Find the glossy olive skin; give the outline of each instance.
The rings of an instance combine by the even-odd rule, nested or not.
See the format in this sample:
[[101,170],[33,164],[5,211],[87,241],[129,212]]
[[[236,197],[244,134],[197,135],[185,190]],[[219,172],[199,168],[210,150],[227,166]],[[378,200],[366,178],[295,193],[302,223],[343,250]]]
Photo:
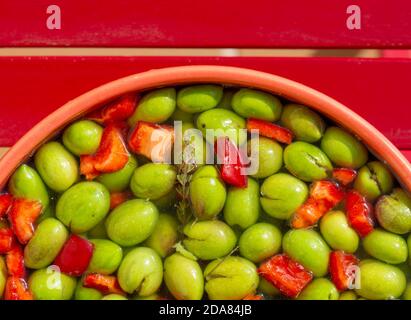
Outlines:
[[154,90],[144,95],[138,103],[137,107],[133,115],[129,118],[128,122],[130,126],[134,126],[138,121],[143,121],[155,123],[161,123],[167,120],[173,113],[176,107],[176,90],[173,88],[162,88],[160,89]]
[[241,236],[239,240],[239,248],[241,256],[255,263],[260,262],[272,256],[280,251],[281,247],[281,242],[282,238],[281,231],[275,226],[271,224],[265,223],[258,223],[251,226],[244,231]]
[[88,238],[93,239],[106,239],[108,238],[105,226],[105,219],[103,219],[94,227],[87,232],[87,234]]
[[7,269],[3,256],[0,256],[0,300],[3,296],[7,278]]
[[222,98],[223,94],[223,87],[216,85],[195,85],[187,87],[180,90],[177,95],[177,107],[183,111],[190,113],[196,113],[208,110],[216,107]]
[[94,246],[92,258],[88,267],[88,272],[95,273],[106,274],[110,274],[116,271],[120,264],[122,260],[123,256],[122,248],[118,245],[110,240],[102,239],[91,239],[90,241]]
[[210,300],[236,300],[241,299],[255,291],[259,283],[259,277],[255,265],[251,262],[243,258],[234,256],[230,256],[223,259],[218,259],[213,261],[208,264],[204,271],[204,276],[206,280],[205,289]]
[[39,201],[43,207],[43,211],[46,210],[50,203],[49,194],[46,187],[37,171],[29,166],[25,164],[23,164],[14,172],[9,181],[8,187],[9,191],[14,197],[18,198],[22,198]]
[[230,187],[228,191],[227,198],[224,208],[224,219],[231,227],[237,226],[243,229],[245,229],[254,224],[255,224],[259,217],[260,211],[261,211],[259,201],[259,184],[254,180],[248,177],[248,184],[246,188],[242,188]]
[[358,175],[354,183],[354,188],[367,198],[369,201],[374,202],[379,196],[383,194],[387,194],[391,192],[393,187],[393,179],[392,175],[388,170],[381,162],[377,161],[373,161],[368,163],[359,170]]
[[403,294],[401,298],[403,300],[411,300],[411,284],[409,283],[408,283],[405,290],[404,290]]
[[154,230],[156,223],[157,223],[159,214],[157,209],[151,202],[140,199],[133,199],[125,202],[113,210],[106,220],[106,228],[109,238],[116,243],[122,246],[132,246],[142,242],[148,238]]
[[258,287],[258,291],[262,292],[264,294],[272,297],[276,297],[281,295],[280,291],[273,285],[262,277],[260,277],[260,281]]
[[357,296],[354,291],[345,291],[340,294],[339,300],[357,300]]
[[287,173],[277,173],[265,179],[261,186],[260,194],[261,192],[260,202],[263,209],[266,213],[272,217],[285,220],[289,219],[298,207],[304,203],[308,195],[308,187],[304,182]]
[[396,188],[390,195],[385,195],[379,198],[376,204],[375,209],[375,213],[378,221],[381,226],[388,231],[399,234],[405,234],[411,231],[411,197],[407,194],[400,188]]
[[72,153],[77,156],[94,154],[97,151],[100,144],[103,131],[103,128],[95,122],[88,120],[81,120],[74,123],[64,130],[62,138],[64,146]]
[[164,281],[171,294],[178,300],[199,300],[203,297],[204,285],[204,279],[202,271],[198,263],[195,261],[183,256],[179,253],[175,253],[164,260]]
[[190,201],[191,201],[193,212],[196,218],[200,220],[208,220],[213,218],[220,213],[223,208],[226,201],[226,190],[224,184],[219,177],[219,173],[215,167],[210,165],[199,167],[192,177],[189,188]]
[[298,300],[339,300],[339,293],[334,284],[329,280],[325,278],[319,278],[315,279],[305,287],[298,297]]
[[[251,154],[251,161],[258,161],[259,166],[258,171],[251,177],[258,178],[265,178],[272,175],[280,170],[282,166],[283,162],[283,151],[281,146],[276,142],[270,139],[262,137],[258,137],[258,150],[253,154],[251,152],[251,148],[248,149]],[[250,148],[250,144],[248,145]]]
[[145,247],[139,247],[128,252],[121,263],[117,274],[119,283],[121,287],[125,292],[130,293],[136,292],[139,296],[148,296],[153,294],[160,288],[163,278],[163,265],[160,257],[153,249]]
[[70,300],[75,292],[76,286],[76,279],[65,274],[61,273],[54,268],[50,267],[51,268],[41,269],[36,271],[31,274],[28,282],[30,291],[32,292],[35,299],[38,300]]
[[281,123],[287,128],[291,130],[294,134],[297,140],[312,143],[316,142],[322,138],[323,134],[326,126],[323,119],[316,113],[308,108],[302,105],[294,104],[289,104],[284,107],[281,117]]
[[83,279],[80,279],[77,284],[77,286],[74,295],[74,299],[77,300],[100,300],[103,296],[103,294],[99,291],[95,289],[91,288],[87,288],[83,286]]
[[183,244],[186,249],[197,257],[202,260],[211,260],[219,258],[229,254],[235,247],[237,240],[235,233],[228,225],[221,221],[215,220],[209,221],[201,221],[194,223],[190,223],[185,226],[183,232],[186,237],[183,241]]
[[56,208],[56,217],[67,226],[70,227],[70,230],[75,233],[81,233],[86,232],[94,227],[106,216],[109,211],[110,203],[110,196],[108,191],[102,184],[95,182],[81,182],[68,189],[59,199]]
[[173,250],[173,246],[177,243],[178,239],[178,220],[172,215],[163,213],[159,215],[158,220],[151,235],[147,239],[144,244],[154,250],[163,258],[170,254]]
[[228,110],[232,109],[232,99],[235,92],[234,91],[234,90],[227,89],[225,90],[224,90],[222,99],[220,101],[217,106],[217,108],[230,109]]
[[100,300],[128,300],[127,298],[119,294],[110,294],[105,296]]
[[336,250],[342,250],[348,253],[353,253],[357,250],[359,243],[359,237],[354,229],[350,228],[348,221],[344,212],[340,211],[330,211],[321,219],[320,223],[320,227],[321,233],[324,238],[330,247]]
[[330,249],[319,233],[310,229],[295,229],[287,232],[283,238],[283,251],[306,268],[313,272],[314,277],[323,277],[328,273],[328,269]]
[[364,260],[360,262],[360,268],[361,286],[355,290],[358,295],[367,299],[374,300],[394,299],[399,298],[406,288],[406,278],[402,271],[397,267],[374,260]]
[[34,157],[35,165],[42,179],[49,188],[58,193],[63,192],[73,185],[79,179],[79,168],[77,160],[70,152],[66,150],[64,146],[58,142],[50,142],[43,145],[37,152]]
[[177,201],[177,193],[175,188],[173,188],[170,192],[163,196],[157,199],[153,200],[152,201],[159,210],[167,210],[171,208],[174,208]]
[[176,181],[176,170],[171,164],[149,163],[139,167],[135,170],[130,182],[130,188],[136,197],[149,200],[153,200],[161,198],[171,191]]
[[396,234],[388,232],[384,230],[380,229],[376,229],[369,233],[363,240],[363,246],[366,252],[373,257],[390,264],[398,264],[402,263],[406,261],[408,256],[408,249],[406,241],[400,236]]
[[255,118],[264,120],[269,121],[275,121],[279,120],[281,114],[282,108],[282,104],[278,98],[268,93],[256,90],[243,88],[235,93],[232,99],[232,107],[236,113],[246,118]]
[[327,178],[328,174],[328,171],[332,170],[332,165],[328,157],[322,150],[315,146],[301,141],[297,141],[287,146],[284,151],[284,161],[286,169],[292,173],[296,177],[304,181],[310,182]]
[[343,129],[336,127],[330,127],[326,130],[321,143],[321,149],[325,152],[332,162],[338,166],[343,167],[356,169],[364,165],[368,159],[368,152],[364,145],[355,137]]
[[111,192],[121,192],[128,188],[132,176],[134,172],[138,165],[136,158],[130,154],[129,160],[125,166],[121,170],[111,173],[103,174],[97,177],[97,181],[101,183]]
[[25,264],[28,268],[35,269],[40,269],[45,267],[52,263],[69,237],[69,233],[63,224],[59,220],[52,218],[47,218],[40,223],[37,227],[32,238],[29,241],[24,250],[24,256]]
[[195,114],[191,113],[188,113],[178,108],[177,107],[171,116],[171,120],[176,121],[181,121],[184,123],[193,123]]

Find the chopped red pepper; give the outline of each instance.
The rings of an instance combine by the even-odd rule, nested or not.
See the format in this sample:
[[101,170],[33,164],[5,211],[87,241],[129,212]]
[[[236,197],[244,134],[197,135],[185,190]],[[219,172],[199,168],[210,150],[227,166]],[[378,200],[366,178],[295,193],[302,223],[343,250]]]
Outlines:
[[40,215],[42,211],[42,206],[40,202],[20,198],[22,199],[15,199],[11,208],[8,214],[13,230],[17,238],[21,244],[26,244],[32,237],[34,233],[34,224],[36,220]]
[[1,194],[0,197],[0,218],[4,217],[6,215],[10,208],[12,204],[13,200],[12,196],[9,194]]
[[116,277],[111,275],[104,275],[96,273],[94,273],[86,276],[83,282],[84,287],[91,288],[93,288],[103,293],[104,294],[113,294],[111,293],[124,295],[124,293],[121,288]]
[[5,300],[33,300],[33,296],[32,294],[29,290],[26,282],[24,279],[14,276],[9,276],[7,279],[6,283],[5,292],[4,296]]
[[174,141],[174,130],[172,126],[164,125],[160,125],[142,121],[139,121],[130,136],[129,141],[129,146],[132,151],[137,154],[142,155],[150,159],[154,162],[165,162],[169,159]]
[[247,130],[250,131],[254,129],[259,131],[259,135],[275,140],[281,143],[290,144],[293,139],[293,132],[288,129],[267,121],[251,118],[247,119]]
[[262,300],[265,298],[261,295],[250,294],[248,295],[241,300]]
[[80,172],[85,176],[87,180],[92,180],[99,176],[100,172],[95,169],[95,161],[94,156],[90,155],[82,155],[84,156],[80,156]]
[[221,137],[217,139],[215,144],[217,152],[217,156],[221,163],[220,172],[222,180],[228,184],[234,186],[238,188],[246,188],[248,183],[246,173],[242,172],[246,166],[243,157],[237,147],[232,143],[228,137]]
[[344,196],[344,192],[340,186],[333,182],[327,180],[315,181],[311,186],[309,198],[305,202],[305,203],[298,208],[293,217],[291,223],[293,228],[304,228],[309,227],[317,223],[319,219],[343,200]]
[[259,274],[265,279],[279,289],[282,294],[288,297],[294,298],[298,296],[302,290],[306,287],[313,277],[312,273],[308,271],[300,264],[284,254],[280,254],[274,256],[261,264],[258,270]]
[[110,103],[104,107],[98,110],[93,112],[86,117],[90,119],[100,123],[107,124],[113,122],[124,121],[131,117],[135,110],[137,102],[137,95],[134,93],[130,93],[121,97]]
[[1,228],[0,231],[0,254],[5,254],[9,252],[12,248],[14,240],[14,234],[11,228]]
[[332,172],[332,176],[336,181],[344,186],[347,186],[351,184],[355,179],[357,175],[357,174],[356,170],[348,168],[334,168]]
[[60,268],[61,272],[65,273],[72,276],[81,276],[87,269],[93,254],[94,247],[92,243],[85,239],[77,235],[72,234],[61,250],[54,262],[54,264]]
[[111,210],[115,208],[124,202],[130,199],[131,197],[131,193],[126,191],[127,192],[114,192],[110,194],[110,208]]
[[24,278],[26,274],[26,271],[24,263],[24,257],[23,250],[20,244],[14,242],[12,247],[9,251],[6,256],[6,263],[9,275],[14,276],[20,278]]
[[362,237],[364,237],[371,232],[374,228],[375,222],[373,210],[373,206],[367,201],[365,197],[361,195],[358,191],[354,190],[347,191],[346,200],[346,208],[347,218],[352,228]]
[[341,251],[334,251],[330,253],[330,261],[329,268],[331,279],[339,291],[343,291],[348,289],[350,282],[351,284],[354,276],[355,278],[355,268],[359,263],[357,257],[352,254],[348,254]]

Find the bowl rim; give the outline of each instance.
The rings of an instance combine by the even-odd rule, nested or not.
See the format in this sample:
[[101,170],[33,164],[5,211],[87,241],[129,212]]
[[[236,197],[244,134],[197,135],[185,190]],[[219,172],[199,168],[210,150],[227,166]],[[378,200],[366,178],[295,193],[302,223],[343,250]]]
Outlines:
[[210,65],[198,65],[194,66],[183,66],[155,69],[127,76],[107,83],[88,91],[63,105],[39,122],[12,146],[0,160],[0,190],[3,189],[12,173],[16,170],[18,166],[27,160],[43,142],[55,136],[64,126],[92,110],[97,108],[106,102],[127,92],[143,91],[159,87],[200,83],[214,83],[247,87],[263,90],[288,99],[301,104],[306,105],[324,115],[359,138],[378,159],[388,165],[402,186],[411,194],[411,165],[398,149],[380,132],[372,125],[363,118],[350,109],[334,99],[314,89],[295,81],[269,73],[245,68]]

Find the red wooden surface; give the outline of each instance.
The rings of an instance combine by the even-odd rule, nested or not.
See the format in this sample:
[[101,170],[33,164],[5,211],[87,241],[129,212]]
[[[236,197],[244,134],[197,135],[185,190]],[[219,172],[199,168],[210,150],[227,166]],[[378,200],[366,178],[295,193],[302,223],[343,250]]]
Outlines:
[[69,100],[94,87],[117,78],[153,68],[192,64],[210,64],[246,67],[273,73],[298,81],[321,91],[340,101],[357,112],[378,128],[401,149],[411,149],[411,127],[410,123],[411,95],[410,85],[411,81],[411,59],[359,59],[337,58],[234,58],[200,57],[129,57],[4,57],[0,59],[0,86],[2,93],[0,97],[0,146],[10,146],[31,127],[48,114]]
[[[137,1],[123,0],[88,1],[80,0],[62,0],[56,1],[42,0],[18,1],[4,0],[0,2],[0,46],[108,46],[153,47],[313,47],[321,48],[340,47],[411,47],[411,2],[407,0],[378,1],[374,0],[312,0],[256,0],[252,1],[236,0],[209,0],[205,1],[183,0],[141,0]],[[46,26],[46,8],[53,3],[61,7],[61,30],[48,30]],[[360,5],[362,15],[361,30],[349,30],[346,25],[348,5]]]

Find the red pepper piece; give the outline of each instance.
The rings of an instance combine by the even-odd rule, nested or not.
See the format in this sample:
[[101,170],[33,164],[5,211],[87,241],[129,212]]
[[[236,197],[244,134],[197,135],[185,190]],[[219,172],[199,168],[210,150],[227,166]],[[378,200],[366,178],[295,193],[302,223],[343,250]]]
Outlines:
[[11,228],[1,228],[0,231],[0,254],[5,254],[9,252],[12,248],[14,240],[14,234]]
[[362,237],[364,237],[372,231],[373,231],[375,225],[375,221],[373,211],[373,206],[367,201],[365,197],[355,190],[351,190],[347,192],[346,199],[346,208],[347,218],[352,228]]
[[80,172],[85,176],[87,180],[92,180],[99,176],[100,172],[95,169],[95,161],[94,156],[88,155],[82,155],[84,156],[80,156]]
[[320,180],[322,181],[317,181],[312,184],[310,190],[310,195],[303,205],[298,208],[293,217],[291,223],[293,228],[305,228],[316,224],[320,218],[342,201],[344,197],[344,191],[336,183],[326,180]]
[[241,300],[262,300],[265,298],[261,295],[250,294],[248,295]]
[[261,264],[258,270],[259,274],[279,289],[282,294],[288,297],[294,298],[298,296],[302,290],[306,287],[313,277],[313,275],[297,262],[293,260],[285,254],[280,254],[274,256]]
[[130,192],[114,192],[110,194],[110,208],[111,210],[115,208],[124,202],[130,199],[131,197],[131,196]]
[[292,143],[293,137],[293,132],[288,129],[267,121],[251,118],[247,119],[247,130],[250,131],[254,129],[259,131],[259,135],[275,140],[281,143],[288,144]]
[[330,253],[330,261],[329,268],[331,279],[335,285],[338,290],[341,291],[347,290],[350,283],[355,275],[355,266],[358,266],[359,262],[356,256],[352,254],[348,254],[341,251],[334,251]]
[[40,202],[31,200],[21,199],[15,199],[11,208],[8,214],[13,230],[17,238],[21,244],[26,244],[32,237],[34,233],[34,224],[36,220],[40,215],[42,211],[42,206]]
[[231,142],[229,138],[225,137],[221,137],[217,139],[215,144],[217,152],[217,156],[222,164],[221,163],[220,172],[222,180],[228,184],[234,186],[238,188],[246,188],[248,183],[247,176],[243,170],[246,166],[242,156],[240,152],[235,145]]
[[355,179],[357,175],[357,174],[356,170],[348,168],[334,168],[332,172],[332,175],[333,179],[344,186],[347,186],[351,184]]
[[103,293],[104,294],[113,294],[111,293],[124,295],[124,293],[121,288],[116,277],[111,275],[104,275],[96,273],[92,273],[94,274],[90,274],[85,277],[83,282],[83,286],[89,288],[93,288]]
[[87,269],[93,254],[94,247],[92,243],[85,239],[77,235],[72,234],[61,250],[54,262],[54,264],[60,268],[61,272],[65,273],[72,276],[81,276]]
[[100,109],[89,114],[87,118],[95,121],[100,123],[107,124],[113,122],[124,121],[131,117],[135,110],[137,102],[137,95],[134,93],[129,93],[119,98]]
[[6,256],[6,263],[9,275],[21,278],[24,278],[26,274],[26,271],[24,263],[24,255],[23,250],[20,244],[13,242],[12,248],[9,251]]
[[4,296],[5,300],[33,300],[33,296],[31,292],[29,290],[26,281],[23,279],[15,276],[11,276],[7,278]]
[[6,215],[10,208],[12,204],[13,200],[12,196],[9,194],[1,194],[0,197],[0,218],[2,218]]
[[139,121],[131,134],[128,142],[130,148],[134,153],[142,155],[150,159],[154,162],[166,162],[171,154],[172,147],[174,142],[174,130],[172,126],[154,124],[142,121]]

